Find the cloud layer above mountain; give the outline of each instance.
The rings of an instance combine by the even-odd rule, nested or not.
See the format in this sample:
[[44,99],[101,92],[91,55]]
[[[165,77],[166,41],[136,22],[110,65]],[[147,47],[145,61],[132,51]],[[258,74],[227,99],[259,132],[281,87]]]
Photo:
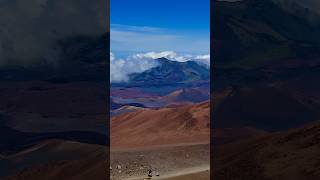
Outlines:
[[157,66],[159,64],[155,61],[151,61],[150,59],[146,58],[142,58],[135,56],[130,56],[125,59],[116,59],[115,55],[112,53],[110,53],[110,62],[111,60],[110,67],[110,81],[113,82],[120,82],[127,81],[128,79],[128,75],[134,73],[139,73],[147,70]]
[[104,0],[67,0],[69,1],[61,0],[2,0],[0,3],[0,22],[1,26],[0,35],[0,65],[12,64],[26,65],[32,63],[30,62],[46,61],[46,63],[55,63],[59,57],[59,48],[55,46],[56,42],[67,37],[81,35],[90,36],[94,36],[105,32],[106,26],[106,8]]
[[165,58],[174,61],[183,62],[190,61],[194,61],[209,68],[210,64],[210,55],[179,55],[173,51],[168,51],[156,52],[153,51],[145,53],[139,53],[131,55],[126,58],[117,58],[114,53],[110,53],[110,81],[114,83],[119,82],[124,82],[128,81],[129,75],[133,73],[140,73],[150,69],[159,65],[159,63],[155,59],[161,58]]

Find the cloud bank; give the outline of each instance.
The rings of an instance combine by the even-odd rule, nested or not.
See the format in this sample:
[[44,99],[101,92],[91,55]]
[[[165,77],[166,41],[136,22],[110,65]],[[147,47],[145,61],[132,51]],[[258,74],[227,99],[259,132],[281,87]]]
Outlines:
[[208,68],[210,65],[210,56],[209,54],[203,55],[189,55],[191,54],[178,55],[176,52],[172,51],[168,51],[156,52],[152,51],[150,52],[138,54],[133,55],[133,57],[140,59],[156,59],[164,57],[165,58],[174,61],[183,62],[190,61],[194,61],[200,63],[198,64],[206,65]]
[[148,58],[139,57],[134,55],[133,56],[129,56],[125,59],[116,59],[115,55],[111,52],[110,55],[110,81],[113,82],[123,82],[128,81],[128,75],[134,73],[138,73],[143,72],[154,67],[158,66],[158,63]]
[[72,36],[93,36],[100,35],[105,32],[107,22],[105,17],[106,7],[104,0],[67,0],[69,1],[61,0],[1,0],[0,5],[0,65],[12,64],[25,65],[42,62],[43,63],[55,63],[59,58],[60,49],[56,45],[56,41]]
[[131,55],[124,59],[118,58],[111,52],[110,55],[110,81],[114,83],[121,82],[125,82],[129,80],[129,75],[133,73],[140,73],[155,67],[160,64],[154,60],[163,57],[173,61],[183,62],[190,61],[194,61],[209,68],[210,66],[210,55],[179,55],[173,51],[168,51],[156,52],[152,51],[145,53],[139,53]]

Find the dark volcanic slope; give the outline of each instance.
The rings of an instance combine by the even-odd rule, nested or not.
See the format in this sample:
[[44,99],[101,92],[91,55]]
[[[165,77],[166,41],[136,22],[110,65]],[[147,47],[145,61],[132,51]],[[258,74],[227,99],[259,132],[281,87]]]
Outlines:
[[269,131],[284,130],[289,128],[298,127],[312,121],[317,120],[320,116],[318,109],[319,109],[319,104],[312,103],[313,98],[305,98],[305,96],[299,96],[290,93],[293,91],[287,91],[274,87],[250,87],[246,88],[234,88],[232,93],[231,93],[221,102],[215,107],[214,116],[217,121],[215,121],[215,128],[228,127],[252,127]]
[[3,110],[1,114],[6,118],[0,121],[13,129],[25,132],[38,132],[42,133],[51,132],[74,131],[90,131],[97,132],[102,134],[106,132],[106,114],[107,110],[106,103],[105,83],[90,82],[58,83],[50,83],[42,81],[28,81],[26,82],[1,82],[0,93],[3,94],[0,104],[0,108]]
[[[271,63],[278,62],[284,59],[312,59],[320,56],[319,52],[320,46],[320,36],[319,31],[320,25],[319,21],[309,21],[308,17],[312,14],[312,11],[308,11],[303,7],[295,6],[297,10],[304,13],[291,12],[271,0],[244,0],[236,2],[215,1],[213,8],[213,18],[212,20],[215,24],[213,31],[213,44],[215,52],[215,63],[219,65],[247,68],[260,67]],[[319,19],[319,16],[315,15],[315,19]]]
[[[109,33],[98,37],[75,36],[57,40],[55,48],[60,52],[49,59],[41,58],[37,62],[26,65],[16,64],[3,64],[0,68],[0,90],[1,98],[0,107],[1,111],[0,116],[0,179],[8,175],[13,175],[19,171],[29,169],[8,179],[28,179],[32,180],[41,179],[106,179],[106,171],[105,158],[108,130],[106,119],[107,109],[106,104],[107,100],[106,85],[108,81],[107,64],[109,55],[105,49],[109,49]],[[59,139],[58,143],[52,141]]]
[[[17,153],[9,155],[4,155],[0,157],[0,177],[9,176],[6,180],[18,180],[22,179],[29,180],[41,180],[72,179],[76,180],[85,179],[95,179],[100,180],[106,179],[107,171],[107,154],[108,148],[104,146],[67,141],[57,140],[46,140]],[[12,168],[13,163],[15,168]]]
[[231,180],[235,176],[239,180],[252,180],[256,179],[267,180],[281,180],[285,179],[300,180],[320,179],[320,166],[319,162],[320,152],[320,124],[318,122],[302,128],[283,132],[275,133],[259,138],[242,143],[220,146],[215,149],[213,161],[213,178],[221,180]]
[[[272,0],[244,0],[236,2],[214,1],[212,22],[215,24],[213,32],[213,42],[215,59],[214,80],[215,84],[214,101],[214,122],[215,128],[232,128],[250,128],[272,132],[278,131],[269,135],[262,133],[245,136],[255,138],[245,142],[235,139],[230,139],[231,144],[226,145],[222,137],[222,143],[217,142],[213,153],[214,161],[213,169],[214,179],[225,180],[233,179],[244,180],[279,180],[286,179],[299,180],[320,179],[319,166],[319,123],[303,128],[307,124],[320,119],[320,98],[318,81],[320,76],[319,72],[320,46],[320,26],[319,15],[300,5],[306,1],[299,1],[298,5],[279,4]],[[311,16],[315,17],[314,21],[309,21]],[[214,132],[217,138],[220,132]],[[293,128],[301,128],[294,130],[287,131]],[[287,3],[291,1],[278,0]]]
[[[13,156],[17,153],[31,149],[44,141],[55,139],[59,139],[62,141],[72,141],[76,144],[77,142],[94,145],[104,145],[108,144],[106,118],[106,106],[104,86],[102,83],[92,82],[56,83],[50,83],[42,81],[27,81],[25,82],[18,81],[14,82],[1,82],[2,86],[0,91],[3,95],[0,104],[2,110],[0,118],[0,165],[8,169],[1,168],[1,175],[8,175],[24,168],[33,168],[33,166],[43,165],[50,162],[44,160],[64,160],[68,159],[64,152],[57,148],[56,155],[51,158],[42,158],[43,154],[39,151],[34,152],[33,156],[26,155],[24,159],[18,159],[8,160],[7,156]],[[35,163],[28,163],[32,160],[42,159],[43,161]],[[42,178],[40,173],[38,177],[34,176],[30,179]],[[74,152],[76,154],[79,149],[75,149]]]
[[0,154],[11,154],[17,152],[34,145],[42,141],[46,140],[55,139],[59,139],[79,142],[93,144],[108,145],[108,139],[106,135],[92,132],[80,131],[52,132],[54,133],[32,133],[20,132],[9,127],[0,124]]

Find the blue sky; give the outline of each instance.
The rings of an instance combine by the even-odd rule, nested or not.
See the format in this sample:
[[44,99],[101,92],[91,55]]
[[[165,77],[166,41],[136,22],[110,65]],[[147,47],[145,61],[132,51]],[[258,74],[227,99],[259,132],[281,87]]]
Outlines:
[[111,8],[110,18],[111,22],[111,51],[120,53],[129,52],[167,51],[174,51],[179,53],[198,54],[202,54],[209,53],[209,47],[210,41],[209,37],[210,31],[210,0],[183,0],[110,0]]

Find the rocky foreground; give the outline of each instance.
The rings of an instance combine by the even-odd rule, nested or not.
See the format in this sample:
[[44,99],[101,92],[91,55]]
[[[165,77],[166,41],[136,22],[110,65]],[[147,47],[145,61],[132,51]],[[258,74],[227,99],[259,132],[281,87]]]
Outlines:
[[207,175],[207,179],[209,179],[209,173],[202,173],[208,171],[209,171],[210,157],[210,144],[181,144],[179,145],[163,146],[125,150],[126,151],[111,151],[111,162],[110,171],[112,180],[129,179],[140,179],[147,178],[149,174],[154,179],[164,179],[177,177],[189,174],[196,174],[200,172],[201,176]]

